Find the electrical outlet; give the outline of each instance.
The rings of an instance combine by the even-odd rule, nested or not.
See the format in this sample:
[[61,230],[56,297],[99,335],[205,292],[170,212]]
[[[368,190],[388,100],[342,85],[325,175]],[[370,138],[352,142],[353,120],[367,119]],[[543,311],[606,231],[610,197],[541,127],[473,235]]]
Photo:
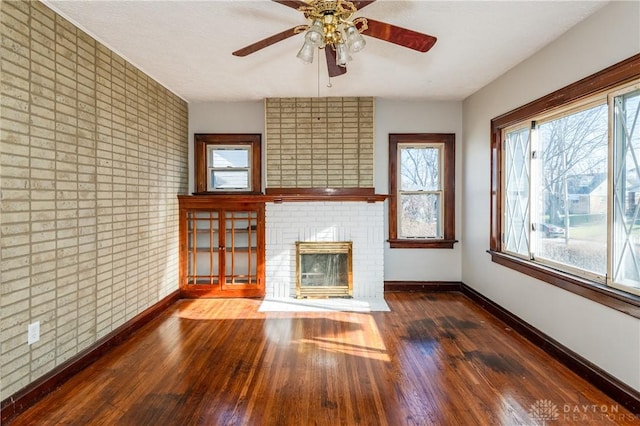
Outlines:
[[38,341],[40,337],[40,325],[39,321],[37,321],[28,325],[28,344],[30,345]]

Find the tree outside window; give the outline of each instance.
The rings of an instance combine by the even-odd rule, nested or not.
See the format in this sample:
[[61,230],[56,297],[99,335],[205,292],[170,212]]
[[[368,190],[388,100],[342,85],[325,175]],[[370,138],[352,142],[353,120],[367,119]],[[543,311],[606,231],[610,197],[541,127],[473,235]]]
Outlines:
[[452,248],[455,241],[454,225],[455,221],[454,169],[455,163],[455,134],[390,134],[390,198],[389,241],[392,248]]

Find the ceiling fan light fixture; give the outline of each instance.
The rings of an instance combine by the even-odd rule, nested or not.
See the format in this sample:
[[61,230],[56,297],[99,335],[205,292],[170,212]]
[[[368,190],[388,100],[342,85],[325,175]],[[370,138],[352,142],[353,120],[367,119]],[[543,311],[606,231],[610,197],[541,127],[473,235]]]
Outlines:
[[304,13],[306,18],[310,21],[310,25],[306,27],[305,40],[303,45],[297,56],[304,61],[309,63],[313,61],[313,54],[308,46],[314,46],[318,48],[330,48],[336,52],[336,64],[344,68],[351,59],[350,52],[358,52],[364,48],[365,42],[356,24],[361,21],[367,21],[363,18],[358,18],[353,22],[349,19],[357,10],[353,2],[345,0],[311,0],[308,6],[304,6],[299,9]]
[[322,22],[317,18],[312,24],[307,31],[305,35],[305,41],[312,44],[316,47],[320,47],[323,45],[324,41],[323,27]]
[[356,53],[360,51],[365,47],[366,43],[365,39],[354,25],[350,25],[345,28],[346,38],[347,44],[351,52]]
[[308,41],[306,39],[302,47],[296,56],[304,62],[310,64],[313,62],[314,52],[316,50],[316,46]]
[[336,56],[336,64],[340,66],[346,67],[347,64],[350,59],[348,50],[347,45],[343,42],[339,43],[335,43]]

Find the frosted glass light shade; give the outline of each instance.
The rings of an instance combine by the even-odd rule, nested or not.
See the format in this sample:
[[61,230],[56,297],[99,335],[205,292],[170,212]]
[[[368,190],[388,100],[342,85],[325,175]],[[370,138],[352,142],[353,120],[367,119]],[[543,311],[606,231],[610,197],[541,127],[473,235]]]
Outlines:
[[305,41],[302,47],[299,52],[298,51],[297,57],[306,63],[310,63],[309,64],[313,62],[314,52],[316,48],[313,44],[305,40]]
[[355,53],[358,52],[364,48],[366,44],[365,40],[355,26],[349,26],[345,29],[346,35],[347,43],[351,51]]
[[320,47],[323,43],[323,28],[322,24],[320,20],[315,20],[312,24],[307,31],[305,35],[305,40],[316,47]]
[[338,43],[335,45],[336,51],[336,64],[340,66],[346,66],[347,62],[348,62],[349,58],[347,47],[345,43]]

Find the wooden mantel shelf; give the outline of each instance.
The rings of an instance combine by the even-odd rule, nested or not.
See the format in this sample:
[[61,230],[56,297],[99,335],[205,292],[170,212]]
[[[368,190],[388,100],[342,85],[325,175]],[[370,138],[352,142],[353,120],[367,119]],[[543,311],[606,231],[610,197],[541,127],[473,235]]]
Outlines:
[[275,203],[305,201],[307,202],[318,201],[349,201],[373,203],[378,202],[382,202],[389,196],[382,194],[376,194],[368,196],[344,195],[311,195],[301,194],[297,195],[289,194],[286,195],[283,194],[279,195],[266,195],[265,197],[270,201]]
[[375,188],[267,188],[266,193],[268,197],[272,197],[270,201],[276,202],[307,201],[355,201],[372,203],[384,201],[388,196],[383,194],[375,194]]
[[365,202],[369,203],[382,202],[389,196],[385,194],[375,194],[373,188],[300,188],[294,189],[290,188],[271,188],[266,190],[266,194],[254,193],[247,194],[211,193],[196,193],[192,196],[184,195],[178,195],[179,198],[201,199],[204,204],[212,201],[223,202],[245,203],[268,202],[280,203],[287,202],[341,201],[343,202],[348,201]]

